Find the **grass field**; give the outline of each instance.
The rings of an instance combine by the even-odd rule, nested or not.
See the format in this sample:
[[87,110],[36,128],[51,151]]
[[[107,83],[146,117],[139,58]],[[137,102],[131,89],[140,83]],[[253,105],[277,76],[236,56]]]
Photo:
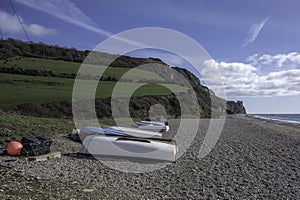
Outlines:
[[[43,103],[59,101],[64,100],[71,100],[72,96],[73,87],[74,81],[73,79],[69,79],[53,77],[49,77],[29,76],[24,75],[8,74],[0,73],[0,93],[1,97],[0,100],[0,104],[8,104],[31,103]],[[128,96],[128,91],[135,87],[139,87],[132,96],[159,95],[167,95],[172,94],[170,90],[163,86],[158,85],[154,84],[149,84],[142,87],[142,83],[138,83],[118,82],[120,90],[115,96],[121,97]],[[100,81],[96,92],[96,98],[101,98],[110,97],[115,86],[116,82]],[[92,91],[91,86],[90,88],[91,81],[85,79],[81,88],[83,97],[84,96]],[[163,84],[169,87],[175,92],[187,92],[186,88],[182,86],[173,84]]]
[[[53,60],[37,58],[19,57],[13,57],[6,60],[0,60],[0,67],[11,67],[29,69],[39,70],[46,71],[52,71],[57,73],[76,74],[82,64],[74,62],[69,62],[58,60]],[[138,69],[134,69],[115,67],[109,67],[105,70],[106,66],[94,65],[85,65],[89,67],[96,69],[99,73],[103,73],[103,77],[113,77],[118,79],[125,73],[130,70],[133,72],[126,78],[130,80],[139,80],[143,79],[148,80],[162,80],[164,79],[157,74],[152,72],[145,71]]]

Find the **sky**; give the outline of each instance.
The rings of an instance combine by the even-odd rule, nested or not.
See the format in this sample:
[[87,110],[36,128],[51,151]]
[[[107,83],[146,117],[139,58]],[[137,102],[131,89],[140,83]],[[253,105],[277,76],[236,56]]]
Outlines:
[[[131,0],[90,0],[86,1],[72,0],[11,0],[18,16],[15,15],[9,0],[1,0],[0,5],[0,27],[3,38],[12,37],[28,41],[18,21],[19,16],[31,41],[76,48],[83,50],[95,48],[98,44],[114,34],[135,28],[148,27],[160,27],[175,30],[190,37],[200,44],[212,58],[205,63],[205,68],[201,71],[200,76],[211,77],[211,67],[217,67],[219,71],[225,87],[226,96],[228,100],[242,100],[248,113],[300,113],[300,36],[300,0],[250,0],[246,1],[234,0],[187,0],[183,1],[175,0],[153,0],[149,1]],[[180,56],[160,51],[151,50],[132,53],[131,56],[146,57],[159,57],[171,66],[190,67]]]

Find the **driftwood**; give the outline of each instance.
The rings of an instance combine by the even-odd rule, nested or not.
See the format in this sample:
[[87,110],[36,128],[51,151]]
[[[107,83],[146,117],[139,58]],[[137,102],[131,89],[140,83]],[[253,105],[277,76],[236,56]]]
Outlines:
[[43,161],[48,160],[52,158],[61,158],[61,152],[57,151],[53,152],[49,152],[51,153],[36,156],[32,156],[28,158],[28,160],[33,161]]
[[0,173],[7,172],[13,169],[12,167],[0,164]]

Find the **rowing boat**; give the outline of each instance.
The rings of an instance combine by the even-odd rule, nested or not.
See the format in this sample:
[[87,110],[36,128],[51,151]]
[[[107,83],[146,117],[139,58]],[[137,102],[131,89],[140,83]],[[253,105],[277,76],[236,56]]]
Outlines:
[[151,159],[169,161],[175,161],[177,150],[175,141],[161,139],[147,138],[126,137],[120,136],[108,135],[91,135],[84,138],[82,146],[79,153],[84,154],[90,154],[94,156],[110,156],[125,157],[136,158]]

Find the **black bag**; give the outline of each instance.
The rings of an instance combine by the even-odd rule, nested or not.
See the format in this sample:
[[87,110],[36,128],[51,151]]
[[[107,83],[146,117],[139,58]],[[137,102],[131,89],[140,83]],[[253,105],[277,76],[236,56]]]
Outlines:
[[21,142],[23,146],[23,148],[21,154],[25,156],[34,156],[44,154],[46,154],[50,152],[50,147],[52,143],[52,141],[51,139],[41,135],[37,135],[35,136],[28,136],[22,137]]

